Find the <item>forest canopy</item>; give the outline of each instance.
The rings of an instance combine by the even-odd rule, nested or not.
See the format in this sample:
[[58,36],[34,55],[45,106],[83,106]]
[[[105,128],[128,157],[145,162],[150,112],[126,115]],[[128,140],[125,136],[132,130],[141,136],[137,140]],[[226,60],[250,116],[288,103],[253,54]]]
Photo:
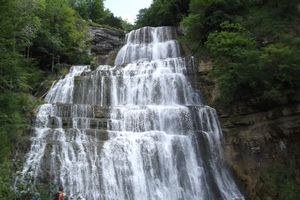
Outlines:
[[300,18],[300,12],[297,0],[286,1],[282,0],[281,1],[261,0],[257,1],[245,0],[213,0],[209,1],[199,0],[191,0],[189,15],[183,19],[182,24],[184,28],[184,41],[189,46],[195,54],[203,59],[208,58],[212,60],[214,64],[212,75],[217,79],[221,92],[221,100],[226,103],[243,99],[255,99],[260,109],[267,109],[270,107],[281,104],[291,103],[299,100],[298,91],[297,91],[300,86],[300,57],[298,56],[300,52],[300,30],[298,25]]
[[298,25],[300,20],[300,15],[299,2],[295,0],[288,1],[284,0],[275,1],[269,0],[189,0],[154,0],[151,6],[145,9],[141,9],[137,17],[136,27],[147,26],[160,26],[164,25],[173,26],[178,26],[184,32],[181,41],[185,46],[189,47],[192,53],[200,60],[212,60],[213,64],[213,68],[211,75],[216,78],[221,91],[220,102],[227,104],[240,100],[253,99],[258,107],[266,109],[270,107],[282,104],[291,103],[299,100],[300,74],[300,30]]
[[189,7],[189,4],[190,0],[154,0],[150,7],[141,9],[138,14],[137,17],[135,26],[137,28],[145,26],[164,26],[171,25],[175,26],[179,24],[182,18],[187,15]]

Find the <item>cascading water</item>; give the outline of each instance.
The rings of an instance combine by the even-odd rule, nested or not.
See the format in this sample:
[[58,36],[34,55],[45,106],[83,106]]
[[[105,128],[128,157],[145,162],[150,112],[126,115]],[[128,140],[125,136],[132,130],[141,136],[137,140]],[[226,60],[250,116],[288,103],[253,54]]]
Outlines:
[[91,71],[88,66],[73,66],[66,77],[58,82],[49,92],[45,99],[47,103],[39,107],[36,118],[33,131],[32,144],[25,163],[21,179],[26,181],[30,176],[38,183],[52,182],[64,184],[66,195],[73,199],[102,200],[174,200],[244,199],[226,168],[223,161],[221,144],[222,134],[215,110],[202,104],[200,98],[192,88],[185,75],[193,72],[193,65],[192,58],[182,58],[176,39],[176,30],[171,27],[161,27],[155,28],[145,27],[131,32],[127,36],[127,43],[119,52],[115,62],[115,67],[105,66],[99,66],[95,71]]

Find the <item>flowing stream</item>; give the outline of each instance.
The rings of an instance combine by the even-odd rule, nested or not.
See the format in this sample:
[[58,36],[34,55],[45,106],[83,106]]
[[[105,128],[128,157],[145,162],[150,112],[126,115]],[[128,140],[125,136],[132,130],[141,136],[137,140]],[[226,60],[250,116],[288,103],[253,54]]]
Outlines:
[[126,43],[119,52],[115,61],[115,66],[100,66],[95,70],[91,70],[89,66],[73,66],[68,74],[51,88],[45,99],[45,103],[38,108],[32,131],[32,143],[23,168],[20,179],[24,181],[31,179],[37,184],[62,184],[69,199],[104,200],[215,200],[223,199],[230,200],[239,200],[244,198],[226,167],[222,154],[222,134],[215,110],[203,104],[199,96],[192,87],[186,75],[194,73],[193,58],[181,58],[181,50],[176,40],[176,30],[171,27],[161,27],[155,28],[145,27],[128,33],[126,37]]

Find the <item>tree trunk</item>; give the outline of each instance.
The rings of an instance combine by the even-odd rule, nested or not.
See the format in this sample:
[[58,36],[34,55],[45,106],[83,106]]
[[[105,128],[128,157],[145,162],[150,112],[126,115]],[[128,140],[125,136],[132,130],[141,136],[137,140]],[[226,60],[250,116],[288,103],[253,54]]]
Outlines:
[[51,70],[53,73],[54,69],[55,61],[55,57],[53,53],[52,55],[52,59]]
[[30,53],[30,46],[28,46],[27,49],[27,58],[29,61]]

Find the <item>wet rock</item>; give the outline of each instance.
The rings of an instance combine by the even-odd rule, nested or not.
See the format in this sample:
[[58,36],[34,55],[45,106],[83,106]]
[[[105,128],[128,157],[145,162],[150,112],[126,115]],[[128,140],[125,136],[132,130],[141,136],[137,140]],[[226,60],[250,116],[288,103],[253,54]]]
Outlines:
[[94,109],[94,114],[95,118],[103,118],[107,117],[108,109],[108,108],[97,106],[95,106]]
[[[248,113],[238,114],[232,113],[231,117],[221,118],[221,125],[226,128],[224,133],[226,144],[225,151],[225,155],[230,167],[241,182],[249,196],[249,199],[259,199],[258,188],[263,188],[262,183],[259,183],[259,177],[264,168],[277,164],[289,163],[289,160],[296,159],[300,151],[299,147],[300,135],[300,118],[298,114],[298,105],[292,105],[281,108],[275,108],[266,112]],[[239,118],[239,122],[247,121],[252,123],[231,123]]]
[[92,45],[91,49],[92,53],[98,54],[102,54],[103,55],[108,53],[118,47],[119,47],[124,44],[124,39],[125,35],[123,31],[115,29],[101,28],[92,27],[90,30],[91,35],[92,39]]
[[95,27],[91,27],[90,29],[91,45],[91,52],[94,56],[94,58],[92,62],[93,65],[97,66],[101,64],[106,64],[113,65],[114,63],[114,59],[119,49],[124,43],[125,35],[124,31],[116,29],[112,29]]
[[261,148],[258,146],[256,147],[252,147],[251,149],[252,153],[256,154],[261,152]]
[[202,60],[199,62],[198,68],[198,72],[201,74],[208,74],[213,67],[212,61],[210,60],[206,61]]
[[99,54],[103,54],[101,55],[107,54],[111,51],[120,46],[123,45],[124,41],[125,34],[123,31],[115,29],[101,28],[92,27],[90,30],[91,35],[92,39],[92,48],[91,46],[92,53]]

